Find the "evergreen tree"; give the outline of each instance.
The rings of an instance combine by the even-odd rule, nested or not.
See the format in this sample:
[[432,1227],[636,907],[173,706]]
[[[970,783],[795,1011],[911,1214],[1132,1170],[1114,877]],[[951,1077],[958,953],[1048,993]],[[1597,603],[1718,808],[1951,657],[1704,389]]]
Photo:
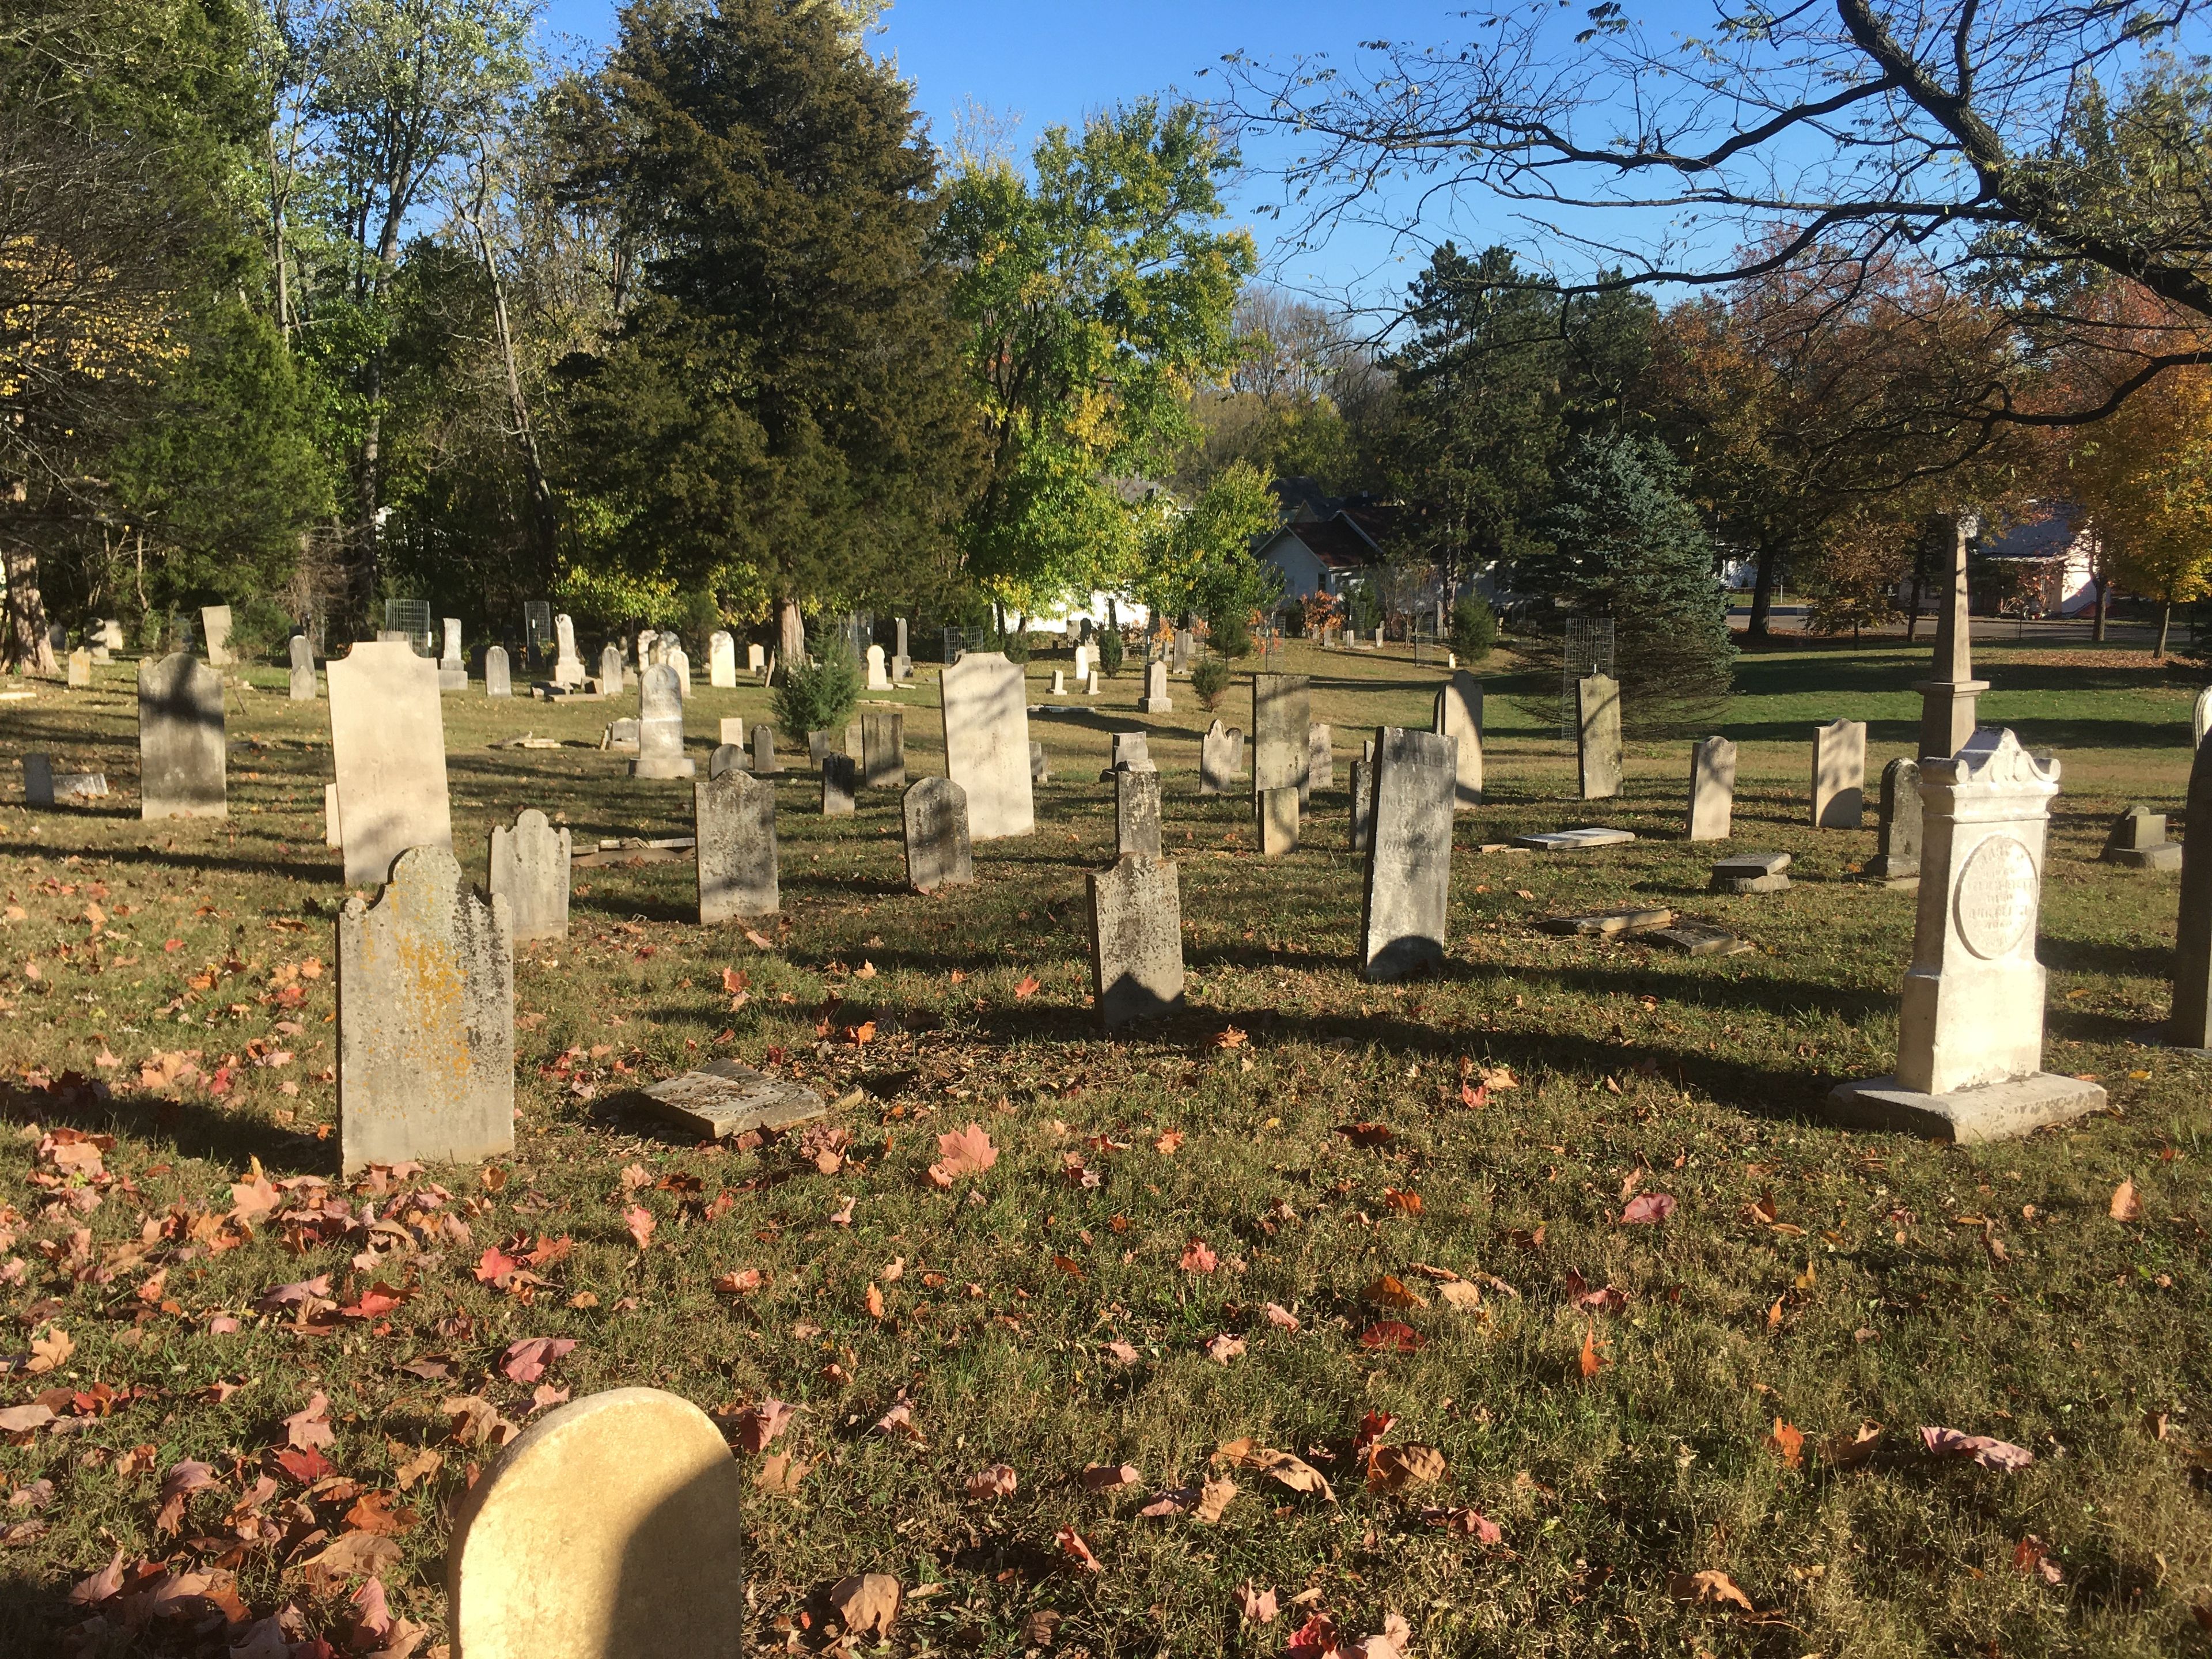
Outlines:
[[857,46],[840,12],[798,0],[724,0],[712,8],[647,0],[624,12],[622,45],[605,75],[605,144],[578,191],[618,203],[650,254],[641,294],[610,351],[574,363],[568,467],[597,494],[580,534],[629,571],[714,588],[741,609],[776,611],[787,663],[803,653],[802,607],[829,609],[945,580],[957,564],[949,529],[969,495],[978,452],[975,415],[947,297],[951,276],[929,245],[939,212],[935,164],[902,80]]
[[1541,629],[1557,661],[1556,629],[1569,616],[1611,617],[1614,628],[1614,672],[1622,687],[1624,726],[1650,735],[1709,730],[1729,696],[1735,654],[1717,581],[1714,548],[1686,494],[1687,473],[1656,440],[1593,434],[1577,441],[1559,473],[1554,503],[1539,524],[1543,544],[1516,562],[1515,586],[1550,601],[1550,626]]

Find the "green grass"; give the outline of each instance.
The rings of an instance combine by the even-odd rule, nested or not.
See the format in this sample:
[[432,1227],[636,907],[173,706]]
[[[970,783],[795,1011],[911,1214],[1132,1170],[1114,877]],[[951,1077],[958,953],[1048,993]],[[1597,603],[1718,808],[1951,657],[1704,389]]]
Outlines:
[[[1679,840],[1687,744],[1635,745],[1620,802],[1571,802],[1572,756],[1492,681],[1488,806],[1460,820],[1449,971],[1433,981],[1374,988],[1352,970],[1360,866],[1344,848],[1346,763],[1363,730],[1426,721],[1439,668],[1291,647],[1339,755],[1297,855],[1261,861],[1243,802],[1195,796],[1200,708],[1180,681],[1173,716],[1139,717],[1134,671],[1080,714],[1033,719],[1054,765],[1034,836],[978,848],[979,889],[924,898],[903,891],[895,798],[825,822],[803,776],[781,786],[785,928],[772,951],[693,924],[688,865],[578,871],[569,940],[518,950],[518,1146],[494,1166],[427,1171],[450,1197],[379,1265],[353,1267],[367,1241],[282,1220],[213,1232],[253,1158],[276,1178],[334,1174],[331,964],[339,870],[320,842],[325,713],[263,688],[233,704],[232,817],[145,825],[136,818],[131,668],[7,708],[5,750],[106,770],[119,795],[88,811],[0,811],[0,1051],[13,1352],[64,1329],[68,1386],[145,1389],[65,1436],[40,1431],[0,1449],[8,1483],[53,1482],[46,1533],[0,1552],[0,1646],[42,1652],[87,1617],[64,1598],[116,1553],[219,1573],[254,1616],[289,1603],[341,1646],[350,1580],[308,1565],[357,1496],[285,1476],[250,1549],[225,1522],[314,1389],[330,1398],[335,1472],[374,1491],[426,1445],[446,1461],[396,1501],[417,1517],[383,1579],[393,1609],[442,1638],[445,1508],[486,1450],[451,1443],[441,1401],[477,1393],[521,1423],[532,1395],[496,1366],[517,1338],[576,1338],[548,1380],[574,1391],[653,1383],[716,1410],[774,1395],[805,1407],[778,1445],[808,1465],[794,1495],[756,1492],[749,1526],[757,1646],[823,1645],[830,1584],[868,1570],[934,1589],[901,1619],[893,1650],[1018,1653],[1025,1614],[1057,1611],[1060,1654],[1279,1652],[1312,1606],[1240,1630],[1237,1587],[1308,1591],[1352,1635],[1403,1614],[1419,1654],[2153,1655],[2212,1651],[2212,1516],[2207,1514],[2206,1066],[2142,1044],[2164,1008],[2177,882],[2095,863],[2107,819],[2132,799],[2179,811],[2192,688],[2149,668],[2063,666],[1989,647],[1984,716],[2062,757],[2040,947],[2051,975],[2047,1063],[2106,1082],[2109,1114],[2016,1143],[1964,1150],[1827,1127],[1817,1106],[1833,1079],[1888,1068],[1913,900],[1849,880],[1875,835],[1807,830],[1810,727],[1840,714],[1872,720],[1869,773],[1911,742],[1925,650],[1779,651],[1745,658],[1728,731],[1742,739],[1735,849],[1790,851],[1797,886],[1775,898],[1707,896],[1712,848]],[[1190,1012],[1108,1042],[1091,1024],[1083,873],[1111,856],[1109,731],[1140,726],[1166,776],[1166,840],[1181,860]],[[612,756],[488,748],[525,730],[592,743],[617,706],[492,705],[476,693],[445,699],[457,848],[481,880],[489,825],[537,805],[592,839],[689,833],[688,788],[629,780]],[[826,1175],[791,1140],[748,1152],[677,1145],[621,1104],[622,1090],[725,1054],[836,1093],[860,1085],[846,1166]],[[1537,934],[1541,915],[1655,899],[1739,929],[1759,951],[1719,962]],[[1310,1458],[1335,1485],[1331,1504],[1248,1470],[1218,1523],[1137,1515],[1163,1489],[1202,1485],[1218,1446],[1242,1437]],[[325,1273],[346,1306],[377,1279],[412,1294],[398,1310],[306,1334],[252,1305],[268,1288]],[[1366,1412],[1445,1456],[1440,1481],[1395,1495],[1365,1491],[1351,1443]],[[101,1202],[81,1214],[35,1158],[42,1130],[112,1132]],[[220,1651],[220,1613],[125,1624],[112,1601],[82,1651]],[[1571,859],[1477,850],[1519,832],[1596,821],[1638,830],[1633,847]],[[2011,1474],[1921,1455],[1920,1425],[1995,1435],[2039,1455]],[[476,1279],[487,1245],[572,1239],[526,1301]],[[989,1172],[935,1189],[936,1136],[976,1121],[1001,1151]],[[214,1469],[173,1536],[154,1531],[161,1475],[182,1458]],[[912,775],[942,766],[932,683],[903,694]],[[720,714],[767,715],[764,692],[699,690],[689,726],[702,760]],[[145,1061],[194,1049],[204,1075],[239,1057],[227,1091],[140,1081]],[[1500,1279],[1473,1313],[1446,1307],[1414,1263]],[[1724,1571],[1758,1614],[1675,1600],[1673,1577]],[[1680,1201],[1656,1228],[1619,1224],[1626,1181]],[[1423,1509],[1474,1508],[1503,1528],[1494,1547],[1423,1518]],[[1871,1460],[1838,1469],[1814,1443],[1885,1425]],[[971,1503],[965,1478],[999,1462],[1018,1473],[1012,1497]],[[1084,1466],[1127,1462],[1141,1486],[1086,1494]],[[1400,1354],[1362,1344],[1379,1320],[1410,1324],[1423,1346]],[[1518,1080],[1470,1109],[1461,1079],[1479,1066]],[[1411,1311],[1364,1299],[1386,1273],[1428,1298]],[[920,1441],[873,1431],[903,1389]],[[2062,1571],[2056,1586],[2014,1565],[2031,1535]],[[1767,1444],[1778,1418],[1807,1437],[1796,1469]],[[1073,1525],[1105,1570],[1081,1571],[1054,1543]],[[2140,1224],[2106,1214],[2124,1177],[2143,1194]],[[0,1405],[31,1401],[55,1379],[18,1371]],[[623,1219],[635,1203],[659,1224],[641,1253]],[[1220,1258],[1210,1275],[1178,1267],[1193,1238]],[[714,1281],[750,1267],[769,1285],[733,1297]],[[1249,1345],[1224,1368],[1202,1346],[1223,1333]]]

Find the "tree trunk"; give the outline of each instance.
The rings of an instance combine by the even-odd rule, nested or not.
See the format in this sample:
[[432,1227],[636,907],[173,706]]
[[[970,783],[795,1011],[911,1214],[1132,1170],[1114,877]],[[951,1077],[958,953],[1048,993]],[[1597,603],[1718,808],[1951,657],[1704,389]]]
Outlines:
[[1907,629],[1905,641],[1909,645],[1914,642],[1923,601],[1922,572],[1917,562],[1911,576],[1910,608],[1908,611]]
[[504,282],[482,222],[489,185],[489,161],[484,141],[481,137],[477,194],[468,220],[494,299],[494,314],[505,372],[511,414],[526,477],[527,529],[541,580],[550,586],[556,575],[557,512],[543,467],[538,445],[520,380],[511,331]]
[[2094,608],[2093,642],[2100,643],[2106,641],[2108,599],[2108,584],[2102,577],[2094,578],[2096,592]]
[[780,601],[778,611],[779,650],[787,671],[803,661],[806,647],[805,625],[798,601],[791,597]]
[[1746,638],[1763,641],[1768,638],[1778,550],[1770,544],[1762,544],[1757,554],[1754,583]]
[[40,586],[38,555],[24,544],[10,542],[5,550],[6,617],[5,659],[19,671],[52,675],[58,671],[48,632],[48,618]]
[[2154,656],[2159,659],[2163,659],[2167,652],[2173,605],[2169,599],[2162,607],[2160,627]]

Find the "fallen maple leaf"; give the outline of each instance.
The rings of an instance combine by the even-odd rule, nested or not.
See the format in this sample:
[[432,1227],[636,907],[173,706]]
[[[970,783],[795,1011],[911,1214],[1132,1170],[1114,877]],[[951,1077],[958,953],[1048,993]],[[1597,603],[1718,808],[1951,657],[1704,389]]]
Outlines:
[[739,1444],[747,1453],[762,1453],[789,1425],[796,1414],[797,1407],[773,1397],[765,1397],[738,1415],[735,1421]]
[[1073,1526],[1063,1525],[1056,1531],[1055,1539],[1063,1553],[1087,1571],[1103,1574],[1103,1569],[1086,1543]]
[[657,1223],[652,1212],[641,1206],[632,1206],[624,1212],[624,1218],[627,1228],[641,1253],[647,1249]]
[[1399,1321],[1381,1321],[1372,1325],[1363,1333],[1359,1340],[1363,1346],[1376,1351],[1405,1353],[1415,1352],[1425,1345],[1425,1339],[1412,1328]]
[[1368,1484],[1370,1489],[1395,1492],[1413,1486],[1430,1483],[1443,1478],[1447,1462],[1441,1450],[1430,1445],[1409,1444],[1376,1446],[1369,1462]]
[[1834,1468],[1851,1468],[1862,1465],[1872,1456],[1882,1433],[1882,1425],[1867,1420],[1856,1431],[1841,1431],[1822,1441],[1820,1449],[1823,1460]]
[[1711,1602],[1739,1607],[1745,1613],[1755,1612],[1753,1602],[1727,1575],[1717,1571],[1707,1570],[1693,1573],[1674,1575],[1669,1580],[1669,1590],[1676,1600],[1692,1603]]
[[1474,1510],[1468,1508],[1434,1508],[1423,1510],[1424,1518],[1442,1526],[1449,1532],[1474,1537],[1485,1545],[1495,1546],[1502,1542],[1502,1528]]
[[29,1345],[31,1356],[23,1367],[27,1372],[36,1374],[50,1373],[60,1369],[75,1352],[76,1346],[73,1340],[62,1327],[53,1326],[42,1335],[33,1339]]
[[1595,1338],[1595,1327],[1588,1327],[1579,1358],[1580,1374],[1586,1381],[1597,1376],[1604,1362],[1597,1350],[1605,1345]]
[[1479,1310],[1481,1306],[1482,1299],[1480,1287],[1473,1282],[1462,1279],[1455,1279],[1438,1285],[1438,1295],[1446,1304],[1462,1312]]
[[1292,1490],[1302,1492],[1317,1492],[1329,1502],[1334,1502],[1333,1489],[1319,1471],[1294,1455],[1274,1449],[1254,1446],[1249,1438],[1242,1438],[1222,1444],[1214,1455],[1216,1461],[1258,1470],[1266,1474]]
[[321,1390],[313,1392],[307,1407],[283,1419],[287,1431],[287,1444],[302,1449],[332,1445],[335,1440],[335,1433],[327,1419],[328,1399]]
[[758,949],[764,951],[773,951],[775,947],[771,940],[758,932],[750,928],[744,930],[744,937]]
[[1017,1489],[1018,1479],[1016,1472],[1010,1467],[1002,1463],[994,1465],[968,1478],[965,1486],[966,1494],[972,1500],[985,1500],[994,1498],[1012,1496]]
[[872,1573],[849,1577],[835,1584],[829,1594],[829,1602],[848,1635],[872,1634],[888,1637],[899,1611],[903,1593],[898,1580],[890,1575]]
[[110,1562],[105,1568],[79,1582],[71,1590],[68,1599],[73,1605],[91,1606],[111,1599],[118,1594],[125,1580],[123,1567],[124,1552],[118,1547]]
[[1225,1368],[1231,1359],[1243,1355],[1247,1351],[1247,1344],[1240,1339],[1222,1333],[1204,1344],[1208,1358]]
[[1273,1302],[1269,1302],[1263,1307],[1263,1313],[1270,1323],[1291,1334],[1296,1334],[1301,1328],[1299,1320],[1288,1310]]
[[1213,1040],[1215,1047],[1224,1049],[1233,1049],[1244,1046],[1248,1040],[1246,1034],[1242,1030],[1233,1026],[1227,1026]]
[[179,1529],[190,1494],[216,1484],[213,1469],[208,1464],[182,1460],[169,1468],[160,1491],[160,1506],[154,1525],[157,1535],[168,1536]]
[[972,1121],[963,1131],[939,1135],[940,1159],[931,1170],[931,1177],[941,1186],[949,1186],[953,1177],[983,1174],[994,1166],[1000,1153],[981,1126]]
[[534,1383],[543,1376],[547,1368],[578,1346],[575,1339],[533,1338],[517,1340],[507,1346],[500,1363],[501,1370],[511,1381],[520,1383]]
[[1482,1085],[1486,1090],[1505,1091],[1516,1088],[1517,1084],[1509,1067],[1501,1066],[1495,1067],[1478,1067]]
[[1334,1133],[1346,1137],[1354,1146],[1365,1148],[1386,1144],[1393,1139],[1393,1133],[1387,1125],[1377,1122],[1356,1122],[1335,1127]]
[[457,1443],[469,1446],[506,1445],[520,1433],[514,1425],[506,1420],[490,1403],[478,1395],[449,1397],[441,1402],[441,1411],[453,1419],[452,1437]]
[[[425,1448],[399,1463],[392,1477],[400,1492],[407,1492],[416,1484],[434,1476],[443,1465],[443,1455],[434,1449]],[[395,1449],[404,1449],[395,1443]]]
[[2025,1448],[1986,1436],[1968,1435],[1948,1427],[1923,1426],[1919,1430],[1925,1449],[1934,1455],[1967,1456],[1984,1468],[2008,1471],[2027,1467],[2034,1462],[2034,1453]]
[[1179,1261],[1179,1268],[1183,1272],[1210,1274],[1217,1270],[1218,1257],[1203,1241],[1194,1237],[1189,1242]]
[[1261,1625],[1271,1624],[1279,1613],[1276,1593],[1273,1589],[1256,1592],[1248,1580],[1237,1592],[1237,1603],[1240,1618],[1245,1622]]
[[756,1268],[747,1268],[724,1274],[715,1281],[716,1289],[728,1294],[738,1295],[750,1294],[761,1289],[767,1281],[762,1271]]
[[35,1402],[0,1410],[0,1431],[14,1434],[31,1432],[56,1420],[56,1414],[51,1407],[42,1403]]
[[1676,1199],[1662,1192],[1641,1194],[1630,1200],[1622,1212],[1621,1222],[1632,1224],[1650,1224],[1664,1221],[1674,1214],[1677,1207]]
[[2143,1208],[2132,1177],[2124,1179],[2114,1191],[2108,1205],[2108,1213],[2112,1218],[2124,1223],[2138,1222],[2143,1218]]
[[1014,987],[1014,994],[1017,1000],[1024,1000],[1032,995],[1041,988],[1041,982],[1032,975],[1027,975]]
[[307,1312],[335,1305],[330,1296],[330,1274],[325,1273],[307,1280],[276,1286],[258,1299],[254,1306],[260,1311],[276,1312],[288,1306],[296,1306]]
[[1239,1489],[1233,1480],[1224,1477],[1206,1480],[1193,1511],[1194,1518],[1203,1523],[1212,1524],[1218,1522],[1230,1502],[1237,1495]]
[[419,1518],[412,1510],[395,1504],[392,1493],[373,1490],[362,1493],[343,1517],[348,1528],[388,1536],[402,1535],[413,1528]]
[[833,1224],[848,1226],[852,1225],[856,1201],[855,1196],[843,1196],[840,1208],[827,1218]]
[[1802,1468],[1804,1437],[1800,1431],[1783,1419],[1777,1418],[1765,1442],[1788,1468],[1795,1470]]
[[320,1567],[331,1578],[380,1577],[397,1565],[403,1555],[402,1547],[395,1540],[365,1531],[347,1532],[312,1559],[312,1565]]
[[902,1435],[918,1443],[921,1438],[912,1420],[912,1402],[902,1393],[875,1427],[885,1435]]
[[1156,1151],[1164,1156],[1170,1156],[1176,1152],[1187,1138],[1182,1132],[1171,1130],[1164,1133],[1157,1139],[1154,1144]]

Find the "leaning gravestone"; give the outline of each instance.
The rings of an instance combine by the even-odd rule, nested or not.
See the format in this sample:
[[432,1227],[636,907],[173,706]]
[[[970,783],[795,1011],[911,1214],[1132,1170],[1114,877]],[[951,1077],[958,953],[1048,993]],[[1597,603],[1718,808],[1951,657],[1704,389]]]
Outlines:
[[2188,787],[2171,1015],[2166,1041],[2177,1047],[2201,1051],[2212,1050],[2212,745],[2200,742],[2193,763]]
[[866,788],[902,788],[905,784],[905,758],[903,750],[903,714],[898,712],[878,713],[872,712],[861,716],[861,769]]
[[222,681],[212,668],[180,652],[158,660],[142,659],[138,672],[138,704],[143,819],[227,817],[227,744]]
[[1457,739],[1455,810],[1468,810],[1480,805],[1485,787],[1482,742],[1483,694],[1481,682],[1469,672],[1457,670],[1438,690],[1432,720],[1433,733]]
[[349,1177],[371,1164],[476,1160],[512,1150],[514,1100],[512,933],[506,900],[477,896],[449,849],[420,845],[399,854],[374,906],[356,893],[340,913],[337,946],[337,1095],[342,1174]]
[[947,775],[962,787],[967,796],[971,836],[977,842],[1030,834],[1035,826],[1029,738],[1022,670],[999,653],[968,653],[945,670],[939,681]]
[[206,644],[209,666],[219,668],[234,665],[236,659],[228,647],[233,626],[232,610],[228,605],[203,607],[201,612],[202,625]]
[[1442,964],[1444,956],[1457,775],[1452,740],[1441,735],[1386,727],[1378,735],[1360,937],[1361,972],[1369,981],[1387,981]]
[[1156,659],[1147,665],[1146,694],[1140,703],[1141,711],[1150,714],[1165,714],[1172,712],[1173,705],[1169,692],[1169,667],[1164,660]]
[[1332,728],[1328,725],[1316,723],[1310,727],[1307,771],[1301,782],[1299,797],[1302,808],[1310,803],[1312,790],[1334,787],[1333,738]]
[[699,922],[708,924],[774,915],[780,907],[774,787],[740,770],[695,785],[696,849]]
[[350,886],[374,886],[385,881],[395,859],[411,847],[452,850],[452,832],[442,721],[434,665],[403,641],[358,642],[346,658],[332,659],[325,666],[346,884]]
[[2166,817],[2137,805],[2128,809],[2113,822],[2100,860],[2131,869],[2170,870],[2182,867],[2183,847],[2167,838]]
[[751,738],[754,758],[752,770],[757,775],[766,776],[781,775],[782,769],[775,751],[775,730],[770,723],[760,722],[754,726]]
[[734,689],[737,684],[737,674],[734,642],[728,632],[718,630],[710,635],[708,644],[709,686],[719,689]]
[[1890,761],[1881,774],[1878,807],[1878,841],[1876,855],[1864,866],[1864,875],[1897,888],[1917,885],[1919,875],[1922,838],[1922,811],[1919,763],[1907,757]]
[[1091,915],[1094,1000],[1102,1027],[1111,1030],[1133,1020],[1168,1013],[1182,1006],[1184,986],[1177,866],[1173,861],[1129,853],[1106,871],[1090,873],[1087,881]]
[[696,763],[684,754],[684,708],[679,675],[674,668],[665,663],[645,669],[641,676],[638,758],[630,764],[630,776],[660,780],[696,776]]
[[503,646],[494,645],[487,649],[483,661],[487,697],[512,697],[511,672],[508,654]]
[[1602,674],[1584,678],[1577,683],[1579,783],[1582,799],[1609,799],[1620,794],[1621,783],[1622,752],[1619,682],[1612,678]]
[[1299,789],[1294,784],[1262,793],[1255,798],[1261,855],[1272,858],[1296,851],[1300,842]]
[[1154,858],[1161,857],[1161,805],[1160,778],[1157,770],[1124,767],[1115,769],[1116,829],[1116,859],[1134,853]]
[[2106,1094],[2098,1085],[2041,1071],[2046,984],[2035,950],[2049,804],[2059,789],[2057,764],[2041,765],[2020,747],[2012,732],[1982,729],[1952,759],[1921,761],[1925,837],[1912,961],[1904,983],[1895,1075],[1838,1085],[1828,1097],[1832,1115],[1852,1125],[1904,1130],[1965,1143],[2008,1137],[2102,1108]]
[[902,799],[905,858],[909,885],[917,892],[930,893],[941,886],[972,884],[975,881],[965,792],[950,779],[922,778],[906,788]]
[[520,813],[513,827],[495,826],[491,832],[489,870],[492,893],[507,902],[512,939],[517,943],[565,938],[568,932],[572,833],[566,827],[555,830],[544,811],[527,808]]
[[1812,826],[1822,829],[1858,829],[1863,822],[1866,723],[1839,719],[1814,732],[1812,763]]
[[1352,852],[1364,852],[1367,848],[1371,830],[1373,797],[1373,762],[1364,757],[1351,762],[1350,771],[1351,824],[1349,847]]
[[689,1401],[648,1388],[621,1388],[555,1407],[533,1423],[459,1499],[447,1554],[451,1659],[651,1659],[679,1650],[689,1659],[738,1659],[748,1651],[744,1498],[748,1484],[716,1425]]
[[603,647],[599,679],[599,690],[603,696],[617,695],[625,688],[624,660],[620,647],[611,642]]
[[1255,674],[1253,680],[1253,757],[1252,785],[1255,805],[1267,792],[1287,787],[1296,791],[1303,782],[1310,758],[1310,681],[1305,675]]
[[1686,836],[1691,842],[1723,841],[1731,836],[1733,797],[1737,766],[1737,745],[1717,734],[1692,744]]
[[1200,787],[1200,795],[1217,795],[1228,793],[1242,765],[1243,733],[1236,728],[1224,728],[1218,719],[1215,719],[1201,738]]
[[859,767],[850,757],[843,755],[825,756],[821,763],[821,812],[823,817],[854,815]]

